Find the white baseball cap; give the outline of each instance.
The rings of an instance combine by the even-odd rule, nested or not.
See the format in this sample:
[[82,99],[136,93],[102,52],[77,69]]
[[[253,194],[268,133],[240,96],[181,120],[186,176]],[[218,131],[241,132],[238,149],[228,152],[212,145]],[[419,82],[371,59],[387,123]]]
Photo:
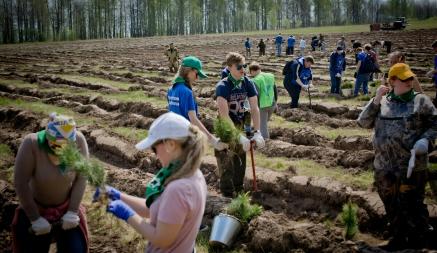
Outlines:
[[190,122],[185,118],[177,114],[172,112],[168,112],[158,117],[152,124],[149,130],[147,137],[134,146],[139,150],[143,150],[151,148],[156,142],[161,140],[168,139],[177,139],[190,136],[190,130],[189,132]]

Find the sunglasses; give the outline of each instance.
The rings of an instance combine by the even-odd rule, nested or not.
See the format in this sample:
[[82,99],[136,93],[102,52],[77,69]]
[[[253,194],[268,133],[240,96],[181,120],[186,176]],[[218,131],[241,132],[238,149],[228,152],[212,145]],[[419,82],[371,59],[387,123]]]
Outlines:
[[239,64],[237,65],[236,66],[237,70],[241,70],[243,68],[247,68],[247,64]]

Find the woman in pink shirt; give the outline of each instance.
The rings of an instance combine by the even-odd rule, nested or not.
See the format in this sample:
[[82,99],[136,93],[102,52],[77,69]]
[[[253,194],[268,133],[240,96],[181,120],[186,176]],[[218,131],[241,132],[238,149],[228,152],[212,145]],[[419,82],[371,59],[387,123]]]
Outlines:
[[[125,194],[111,187],[107,187],[106,193],[111,200],[107,210],[119,218],[124,220],[146,239],[149,243],[146,252],[173,252],[190,253],[194,251],[195,241],[203,215],[206,201],[207,191],[206,182],[199,168],[205,148],[206,139],[203,133],[195,126],[191,125],[187,119],[175,113],[169,112],[157,118],[150,127],[148,137],[135,146],[140,150],[151,149],[157,156],[163,167],[147,185],[145,199]],[[143,219],[148,217],[150,221]]]

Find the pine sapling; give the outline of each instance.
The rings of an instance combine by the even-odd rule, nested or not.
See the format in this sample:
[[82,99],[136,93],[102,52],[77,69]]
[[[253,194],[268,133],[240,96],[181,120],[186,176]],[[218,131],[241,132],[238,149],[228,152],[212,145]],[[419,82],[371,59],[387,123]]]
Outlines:
[[230,120],[219,117],[214,122],[214,132],[221,141],[228,144],[231,150],[235,150],[236,148],[238,144],[239,146],[239,138],[240,132],[234,125]]
[[250,222],[250,220],[257,216],[258,216],[262,213],[263,209],[260,205],[256,204],[251,204],[251,197],[249,196],[249,192],[245,193],[240,193],[236,198],[231,201],[226,208],[226,213],[235,217],[240,220],[243,224],[246,224]]
[[345,227],[344,235],[347,240],[353,239],[356,234],[357,234],[358,230],[358,219],[357,214],[358,210],[358,206],[350,201],[349,202],[343,205],[341,216],[341,220],[343,224]]

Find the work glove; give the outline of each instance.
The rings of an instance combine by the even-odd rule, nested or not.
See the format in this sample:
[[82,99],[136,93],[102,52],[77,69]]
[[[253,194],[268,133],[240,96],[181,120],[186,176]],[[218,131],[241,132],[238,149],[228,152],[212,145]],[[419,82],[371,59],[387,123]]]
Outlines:
[[42,235],[50,233],[51,229],[51,225],[45,218],[41,217],[40,217],[36,220],[31,222],[31,228],[35,235]]
[[417,141],[413,147],[414,150],[416,155],[423,155],[428,153],[429,142],[428,139],[424,138],[422,138]]
[[212,147],[216,150],[221,151],[228,148],[229,147],[228,144],[225,143],[220,141],[220,139],[215,137],[213,137],[210,139],[210,143]]
[[337,73],[335,76],[335,77],[340,78],[342,77],[342,74],[341,73]]
[[132,208],[120,200],[114,200],[108,204],[107,211],[113,214],[118,218],[123,220],[126,221],[135,214],[135,213]]
[[308,91],[309,87],[308,85],[303,85],[302,88],[304,91]]
[[246,137],[244,135],[240,134],[239,138],[239,142],[242,146],[243,149],[246,153],[250,148],[250,140]]
[[103,193],[101,192],[101,188],[96,188],[96,190],[93,196],[93,202],[95,202],[99,200],[101,196],[99,195],[103,194],[106,194],[107,197],[112,200],[119,200],[121,197],[121,192],[115,188],[114,188],[110,186],[105,186],[105,192]]
[[257,147],[260,148],[264,147],[265,145],[265,141],[259,130],[258,131],[257,130],[251,140],[255,142]]
[[76,212],[68,211],[69,212],[65,213],[63,217],[61,218],[62,222],[62,229],[64,230],[68,230],[77,227],[79,224],[80,219],[77,213]]
[[357,78],[357,72],[354,72],[354,78]]

